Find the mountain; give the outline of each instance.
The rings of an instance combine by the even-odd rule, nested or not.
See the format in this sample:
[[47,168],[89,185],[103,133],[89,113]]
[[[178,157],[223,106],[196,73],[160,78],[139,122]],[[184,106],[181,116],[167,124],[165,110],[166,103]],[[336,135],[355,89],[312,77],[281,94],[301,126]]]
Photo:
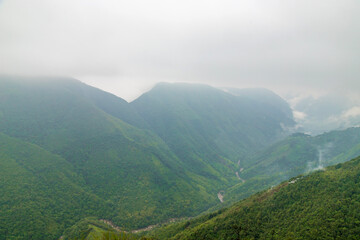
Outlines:
[[284,100],[276,99],[278,104],[268,104],[266,100],[260,100],[256,94],[259,91],[254,91],[253,97],[245,96],[237,96],[209,86],[180,83],[160,83],[150,91],[142,95],[131,104],[149,125],[149,129],[157,134],[184,163],[188,165],[200,175],[212,178],[223,176],[227,178],[236,177],[234,170],[239,159],[261,149],[282,138],[288,133],[287,128],[294,126],[290,108]]
[[87,189],[82,178],[76,173],[72,165],[63,158],[57,155],[51,153],[33,144],[27,143],[0,133],[0,177],[1,181],[0,196],[0,239],[54,239],[61,236],[65,226],[71,225],[82,218],[88,215],[93,215],[101,217],[105,217],[111,215],[114,208],[112,204],[100,198]]
[[299,176],[284,182],[277,186],[254,195],[228,208],[195,219],[172,225],[167,226],[152,233],[160,239],[261,239],[357,239],[360,234],[360,159],[359,157],[348,162],[329,167],[323,170],[317,171],[305,176]]
[[282,98],[273,92],[267,89],[263,88],[247,88],[243,89],[231,88],[225,88],[224,90],[227,92],[237,96],[240,96],[252,99],[252,100],[257,101],[271,108],[276,108],[282,115],[288,117],[286,118],[292,119],[293,117],[292,109],[290,108],[288,103]]
[[347,161],[355,157],[360,155],[360,128],[350,128],[342,131],[334,131],[326,133],[313,137],[309,135],[299,133],[291,135],[285,139],[274,144],[266,149],[255,154],[248,158],[241,160],[239,168],[239,176],[245,181],[227,189],[224,198],[225,201],[233,202],[237,200],[248,196],[268,187],[278,184],[283,181],[292,177],[315,170],[321,169],[327,166]]
[[[113,213],[108,216],[118,224],[127,227],[139,227],[170,218],[202,211],[214,204],[217,200],[216,193],[209,193],[205,187],[202,178],[194,176],[184,170],[183,165],[162,140],[153,133],[135,127],[116,117],[111,115],[99,108],[92,98],[88,98],[87,89],[96,90],[73,79],[29,79],[17,78],[11,79],[2,77],[0,81],[0,113],[0,131],[6,135],[37,146],[63,158],[72,166],[76,174],[80,176],[89,191],[105,201],[115,205]],[[119,98],[118,105],[128,104]],[[190,205],[190,200],[195,202]]]
[[[57,78],[0,76],[0,134],[4,141],[2,162],[4,166],[3,183],[3,205],[10,211],[0,211],[1,226],[0,236],[5,238],[9,236],[26,239],[32,234],[38,239],[52,239],[65,229],[81,219],[91,216],[107,219],[122,227],[133,229],[165,221],[171,218],[196,215],[218,203],[218,192],[235,184],[239,181],[235,174],[238,157],[248,155],[283,137],[287,132],[284,126],[293,124],[293,120],[278,111],[277,107],[272,108],[246,97],[239,97],[208,86],[183,84],[160,84],[131,104],[120,98],[70,78]],[[24,204],[21,213],[15,211],[19,207],[14,199],[21,199]],[[31,155],[21,155],[23,149],[30,148]],[[32,171],[31,164],[41,169]],[[36,201],[41,202],[31,210]],[[73,195],[78,202],[73,204]],[[12,191],[16,184],[18,191]],[[21,175],[28,176],[23,181]],[[40,200],[34,196],[43,196]],[[41,170],[45,165],[47,170]]]

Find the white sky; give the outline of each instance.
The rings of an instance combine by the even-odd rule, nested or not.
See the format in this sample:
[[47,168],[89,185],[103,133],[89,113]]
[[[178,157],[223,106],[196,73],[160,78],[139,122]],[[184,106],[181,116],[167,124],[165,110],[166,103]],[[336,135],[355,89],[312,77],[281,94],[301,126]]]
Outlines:
[[267,87],[280,93],[297,91],[316,92],[332,90],[356,95],[360,90],[360,0],[213,0],[142,0],[5,0],[0,0],[0,73],[74,76],[82,81],[110,92],[126,99],[131,100],[156,83],[162,81],[200,82],[218,86],[249,87],[258,86]]

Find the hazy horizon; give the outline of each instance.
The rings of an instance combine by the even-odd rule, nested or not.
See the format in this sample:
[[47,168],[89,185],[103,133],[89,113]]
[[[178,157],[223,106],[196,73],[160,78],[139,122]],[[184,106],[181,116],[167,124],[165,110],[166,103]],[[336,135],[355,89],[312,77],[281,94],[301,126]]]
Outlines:
[[[344,125],[349,126],[360,123],[360,49],[357,44],[360,40],[360,23],[359,18],[360,2],[347,0],[343,1],[327,0],[314,1],[260,0],[236,1],[232,0],[190,1],[119,1],[111,0],[90,2],[83,0],[72,1],[38,0],[31,1],[13,0],[2,0],[0,7],[0,73],[20,75],[37,75],[70,76],[90,85],[111,93],[130,102],[149,90],[158,82],[181,82],[206,84],[218,88],[226,87],[241,88],[267,88],[287,100],[293,109],[295,117],[301,122],[309,121],[318,123],[317,128],[321,128],[323,122],[335,129]],[[313,107],[328,109],[319,119],[310,119],[315,112]],[[337,105],[333,112],[331,104]]]
[[269,1],[260,0],[254,1],[165,1],[161,0],[151,1],[90,1],[80,0],[74,1],[36,0],[32,1],[12,0],[2,0],[0,6],[0,72],[8,74],[31,74],[71,76],[91,85],[110,92],[129,101],[135,98],[158,82],[191,82],[207,84],[218,87],[264,87],[283,95],[294,92],[299,94],[308,93],[316,95],[334,91],[344,95],[356,95],[360,90],[359,72],[360,50],[357,45],[360,40],[359,2],[350,0],[342,1],[329,0],[313,1],[287,1],[283,0]]
[[[171,239],[279,239],[292,238],[305,239],[340,238],[357,239],[360,234],[360,109],[360,1],[352,0],[104,0],[0,0],[0,239]],[[158,83],[170,83],[155,87]]]

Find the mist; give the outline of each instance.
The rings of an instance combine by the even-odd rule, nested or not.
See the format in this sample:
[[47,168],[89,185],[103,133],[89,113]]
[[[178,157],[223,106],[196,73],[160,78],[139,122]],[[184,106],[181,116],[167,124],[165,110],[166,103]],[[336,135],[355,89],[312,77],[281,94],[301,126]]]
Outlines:
[[[360,91],[360,49],[357,44],[360,40],[360,21],[359,16],[360,2],[347,0],[293,1],[284,0],[210,1],[123,1],[107,0],[103,1],[67,0],[60,1],[50,0],[2,0],[0,4],[0,73],[23,75],[35,75],[70,76],[114,94],[129,101],[133,100],[158,82],[192,82],[209,84],[216,87],[263,87],[271,89],[290,102],[299,96],[314,97],[335,93],[353,101],[352,105],[345,108],[338,114],[330,117],[333,119],[347,116],[360,107],[360,101],[357,93]],[[295,114],[304,118],[309,114],[294,107]]]
[[[36,0],[32,1],[4,0],[0,6],[0,38],[1,72],[24,74],[47,74],[73,76],[91,84],[109,89],[114,93],[129,99],[131,94],[136,95],[135,90],[142,91],[156,82],[166,81],[200,82],[216,85],[236,86],[240,87],[257,86],[269,87],[281,91],[300,89],[304,91],[320,91],[326,89],[359,89],[359,61],[360,51],[358,47],[360,28],[358,13],[360,3],[356,1],[250,1],[150,1],[90,1],[80,0],[74,1]],[[113,88],[113,84],[120,87]]]

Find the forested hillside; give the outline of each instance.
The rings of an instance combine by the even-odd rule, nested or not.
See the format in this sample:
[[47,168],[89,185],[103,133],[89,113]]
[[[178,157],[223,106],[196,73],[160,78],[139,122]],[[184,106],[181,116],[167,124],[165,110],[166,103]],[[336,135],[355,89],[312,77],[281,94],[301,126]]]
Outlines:
[[75,171],[74,167],[62,157],[53,154],[35,145],[12,138],[0,133],[0,239],[55,239],[61,235],[65,227],[73,224],[77,221],[86,216],[93,216],[105,217],[113,215],[114,205],[92,193],[86,186],[83,180]]
[[320,0],[315,1],[221,0],[170,1],[62,0],[0,0],[0,240],[100,240],[273,239],[360,239],[360,62],[360,1]]
[[[51,238],[80,219],[90,216],[104,217],[125,228],[138,228],[183,216],[194,216],[219,203],[218,192],[240,182],[235,174],[239,156],[245,156],[264,147],[287,134],[284,124],[293,125],[291,117],[279,113],[276,107],[270,109],[264,105],[247,97],[242,98],[208,86],[178,85],[159,85],[131,105],[122,99],[69,78],[27,78],[8,76],[0,76],[0,132],[4,137],[47,153],[49,157],[42,157],[36,153],[18,156],[12,166],[13,170],[3,175],[3,194],[6,199],[11,195],[11,200],[4,200],[8,209],[16,209],[16,198],[22,199],[23,206],[31,206],[34,199],[25,197],[27,191],[13,191],[8,194],[15,181],[21,189],[34,185],[8,175],[23,170],[19,162],[30,164],[31,158],[35,163],[41,159],[40,168],[53,158],[60,159],[67,168],[60,172],[55,165],[49,165],[47,172],[51,178],[66,171],[75,178],[57,182],[64,190],[75,186],[78,190],[69,190],[62,197],[58,197],[61,193],[56,186],[49,191],[52,182],[35,174],[38,187],[31,188],[31,193],[37,196],[52,196],[52,205],[58,206],[55,215],[62,215],[55,222],[44,220],[52,216],[46,211],[51,211],[52,207],[43,206],[44,201],[47,205],[50,200],[45,200],[37,206],[35,215],[30,211],[21,211],[20,215],[2,211],[0,217],[6,220],[1,230],[1,236],[7,238],[11,236],[25,239],[33,233],[39,234],[36,239],[46,239]],[[9,141],[4,141],[3,148],[9,151],[7,156],[3,156],[3,164],[10,164],[11,154],[19,154],[19,150],[28,147],[10,147]],[[94,199],[79,199],[75,205],[79,212],[70,210],[72,196],[83,195]],[[44,219],[40,224],[29,224],[28,219],[41,213]],[[92,207],[92,202],[96,202],[97,207]]]
[[225,193],[224,200],[230,203],[251,195],[268,187],[276,185],[285,180],[295,176],[315,170],[319,170],[327,166],[347,161],[355,157],[360,155],[360,128],[351,128],[341,131],[334,131],[313,137],[305,134],[294,134],[281,141],[274,144],[266,149],[240,161],[239,168],[239,176],[243,181],[229,188]]
[[[11,136],[36,145],[64,158],[73,168],[83,181],[88,190],[115,206],[114,213],[107,216],[123,227],[139,227],[170,218],[202,211],[217,202],[216,191],[211,189],[210,180],[192,175],[185,170],[182,163],[169,149],[160,138],[151,132],[134,127],[113,116],[107,114],[82,95],[70,89],[69,85],[74,88],[80,83],[74,80],[64,79],[50,81],[45,79],[35,80],[23,79],[7,81],[2,81],[1,105],[0,109],[1,113],[0,127],[1,131]],[[68,211],[65,207],[62,211]],[[194,201],[191,205],[190,200]]]
[[[282,138],[288,132],[285,128],[294,126],[291,110],[287,103],[275,94],[269,95],[269,91],[265,93],[260,89],[256,89],[249,94],[239,96],[205,85],[200,85],[180,83],[161,83],[131,103],[147,122],[151,129],[155,132],[179,155],[184,154],[181,148],[191,150],[191,146],[196,149],[199,155],[206,153],[210,156],[216,154],[235,160],[253,151],[261,149]],[[268,98],[274,98],[278,101],[271,105]]]
[[261,192],[226,209],[188,221],[168,226],[151,233],[160,239],[290,239],[357,239],[360,234],[360,157],[348,162],[329,167],[325,169],[314,172],[309,175],[293,178],[277,186]]
[[[228,179],[238,179],[235,174],[238,160],[256,151],[261,149],[282,138],[290,132],[285,127],[292,127],[294,123],[292,117],[282,111],[283,105],[272,106],[257,99],[253,99],[248,96],[236,96],[205,85],[160,83],[150,91],[144,94],[133,102],[131,104],[147,122],[150,129],[163,139],[163,140],[178,157],[183,162],[200,175],[210,178],[218,178],[223,175]],[[254,90],[254,95],[261,98],[262,94]],[[289,107],[283,99],[282,104],[287,105],[287,110],[291,112]]]
[[[103,219],[127,230],[141,228],[153,224],[163,223],[173,218],[194,217],[203,212],[221,208],[294,176],[347,160],[360,154],[360,128],[351,128],[344,131],[336,131],[313,137],[303,134],[294,134],[288,137],[294,124],[289,106],[280,97],[264,89],[224,91],[203,85],[161,83],[133,102],[128,103],[122,99],[69,78],[26,78],[2,76],[0,80],[0,100],[1,186],[0,239],[54,239],[60,237],[64,230],[91,217],[96,220]],[[106,230],[92,233],[97,236]]]
[[[227,92],[232,94],[236,96],[244,97],[257,101],[267,107],[273,109],[277,109],[278,113],[279,113],[283,116],[286,116],[291,119],[293,117],[293,113],[291,108],[289,108],[289,104],[280,97],[273,92],[267,89],[263,88],[246,88],[242,89],[236,88],[225,88],[224,90]],[[288,124],[284,123],[284,127],[288,126],[286,125]]]

